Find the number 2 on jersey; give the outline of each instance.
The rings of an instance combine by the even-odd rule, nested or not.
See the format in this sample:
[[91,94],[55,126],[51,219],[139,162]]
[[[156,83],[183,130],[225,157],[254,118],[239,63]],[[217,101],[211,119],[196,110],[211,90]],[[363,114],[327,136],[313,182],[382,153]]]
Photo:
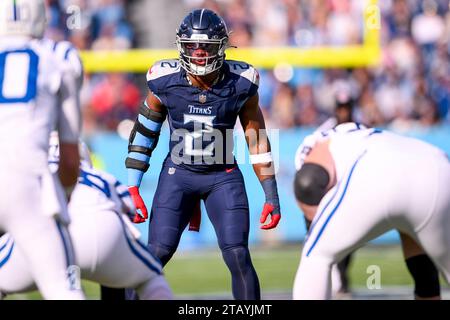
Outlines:
[[10,104],[13,103],[26,103],[35,98],[37,89],[38,64],[39,58],[34,51],[27,49],[11,51],[5,51],[0,53],[0,103]]
[[[215,116],[188,115],[186,115],[185,113],[184,118],[184,123],[186,124],[192,122],[196,123],[199,128],[195,128],[195,131],[191,132],[186,135],[185,142],[185,154],[192,156],[212,156],[214,148],[214,142],[211,142],[205,149],[200,148],[196,148],[196,140],[200,146],[202,144],[203,134],[207,133],[211,133],[214,131],[213,126],[213,121]],[[204,125],[204,129],[202,128]]]

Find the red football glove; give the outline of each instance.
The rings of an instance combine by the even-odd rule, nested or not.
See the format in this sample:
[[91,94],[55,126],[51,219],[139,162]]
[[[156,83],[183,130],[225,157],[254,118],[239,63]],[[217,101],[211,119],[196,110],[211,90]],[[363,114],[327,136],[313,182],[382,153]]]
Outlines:
[[279,213],[279,209],[274,213],[275,208],[272,204],[268,203],[265,203],[264,206],[260,219],[260,223],[265,223],[269,214],[271,214],[271,222],[265,225],[261,226],[261,230],[262,229],[266,230],[275,228],[278,224],[281,218],[281,214]]
[[[136,186],[129,186],[128,189],[130,193],[131,197],[136,208],[136,212],[134,217],[133,222],[138,224],[139,223],[145,222],[148,217],[148,212],[145,204],[141,196],[140,197],[139,188]],[[142,215],[139,214],[138,210],[140,210]]]

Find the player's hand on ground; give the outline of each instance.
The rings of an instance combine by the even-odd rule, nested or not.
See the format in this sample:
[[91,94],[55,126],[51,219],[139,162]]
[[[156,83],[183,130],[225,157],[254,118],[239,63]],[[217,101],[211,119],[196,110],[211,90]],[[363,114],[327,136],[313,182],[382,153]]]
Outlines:
[[[148,212],[145,204],[139,192],[139,188],[136,186],[129,186],[128,189],[132,198],[134,204],[136,208],[136,212],[134,217],[133,220],[134,223],[140,223],[145,222],[148,217]],[[139,212],[140,210],[141,214]]]
[[281,215],[279,207],[277,207],[272,204],[266,202],[264,205],[263,210],[261,214],[260,221],[260,223],[264,224],[268,217],[270,213],[271,217],[271,221],[267,224],[261,226],[261,230],[262,229],[266,230],[275,228],[278,224],[281,218]]

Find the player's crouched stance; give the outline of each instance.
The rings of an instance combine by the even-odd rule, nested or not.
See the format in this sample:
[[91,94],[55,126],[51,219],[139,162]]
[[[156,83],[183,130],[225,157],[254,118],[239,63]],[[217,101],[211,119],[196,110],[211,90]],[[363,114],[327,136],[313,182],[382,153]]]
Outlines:
[[[416,297],[426,297],[439,296],[439,280],[433,261],[449,283],[450,279],[450,191],[447,184],[450,180],[450,165],[448,157],[441,150],[423,142],[376,129],[368,129],[354,123],[346,123],[329,131],[315,134],[306,138],[296,160],[298,169],[294,185],[296,197],[303,212],[312,224],[305,240],[302,256],[294,284],[293,299],[321,299],[330,298],[330,267],[352,251],[389,230],[397,229],[401,234],[407,265],[416,283]],[[407,257],[414,257],[414,261]]]
[[[93,168],[86,148],[81,148],[80,152],[82,159],[78,183],[73,192],[69,204],[69,211],[71,223],[69,228],[78,264],[82,278],[96,282],[108,287],[115,288],[121,287],[134,288],[142,299],[146,300],[150,299],[155,300],[172,299],[172,293],[162,273],[161,263],[148,250],[139,240],[139,232],[132,224],[128,216],[135,213],[134,206],[126,187],[111,175]],[[0,238],[0,248],[11,248],[7,262],[0,266],[0,292],[7,294],[30,291],[36,288],[29,267],[23,254],[19,248],[14,246],[14,240],[8,233]],[[56,145],[51,143],[50,155],[58,150]],[[57,164],[57,157],[50,158],[50,166]]]

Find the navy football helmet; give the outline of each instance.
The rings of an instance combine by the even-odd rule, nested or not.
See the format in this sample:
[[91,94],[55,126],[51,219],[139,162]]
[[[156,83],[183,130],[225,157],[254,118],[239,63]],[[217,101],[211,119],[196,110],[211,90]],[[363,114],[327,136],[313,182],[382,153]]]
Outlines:
[[225,51],[229,46],[229,34],[224,20],[213,11],[206,9],[196,9],[188,14],[182,21],[180,26],[177,30],[176,41],[177,47],[180,54],[180,65],[189,73],[195,75],[206,75],[217,70],[222,66],[225,59]]

